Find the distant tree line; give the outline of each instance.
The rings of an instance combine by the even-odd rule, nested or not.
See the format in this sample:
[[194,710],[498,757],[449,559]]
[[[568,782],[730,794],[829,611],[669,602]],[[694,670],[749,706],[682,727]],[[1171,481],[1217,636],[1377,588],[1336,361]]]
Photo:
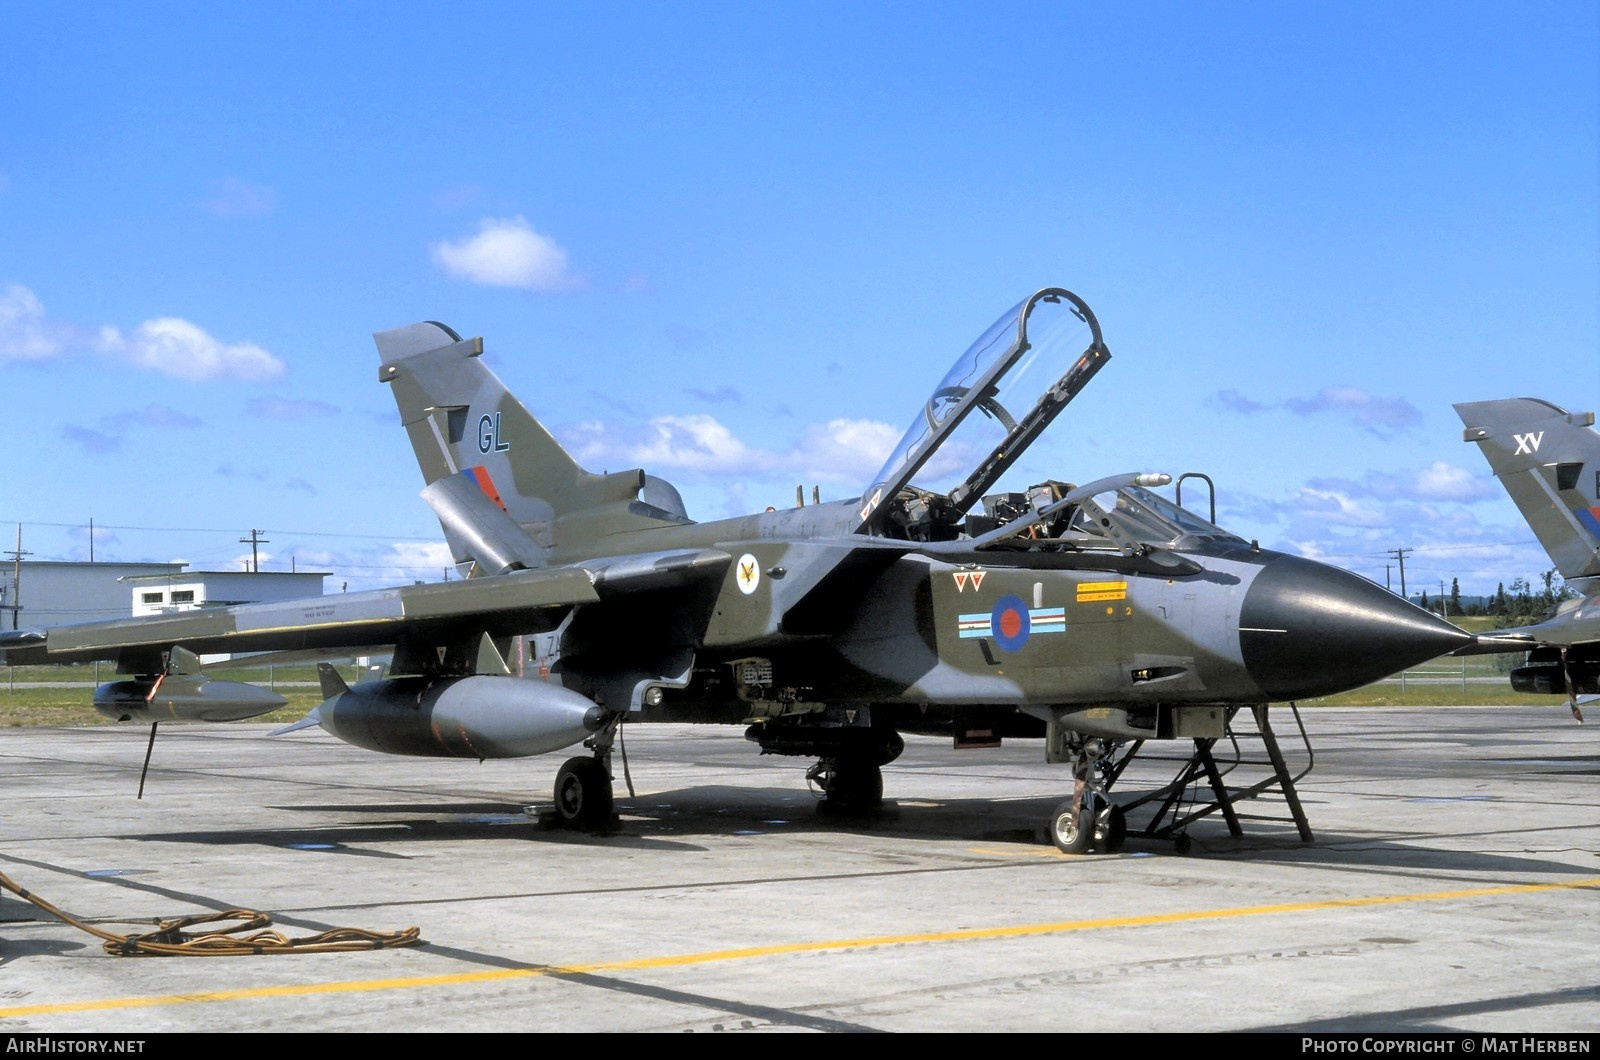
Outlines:
[[1508,585],[1501,581],[1495,593],[1487,596],[1462,597],[1457,579],[1452,579],[1448,596],[1443,598],[1423,592],[1417,602],[1425,609],[1451,616],[1490,616],[1499,629],[1539,622],[1563,600],[1575,594],[1568,589],[1556,570],[1552,568],[1544,572],[1532,583],[1519,576]]

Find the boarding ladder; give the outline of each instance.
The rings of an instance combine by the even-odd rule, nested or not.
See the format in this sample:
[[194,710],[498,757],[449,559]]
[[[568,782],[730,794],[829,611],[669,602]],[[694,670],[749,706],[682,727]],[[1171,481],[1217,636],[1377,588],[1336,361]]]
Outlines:
[[1190,755],[1151,752],[1143,740],[1122,746],[1103,769],[1108,792],[1136,760],[1149,767],[1178,765],[1172,779],[1130,801],[1116,800],[1128,819],[1128,835],[1176,841],[1180,852],[1189,848],[1188,827],[1211,813],[1221,813],[1233,838],[1244,837],[1243,821],[1293,821],[1302,842],[1313,842],[1313,835],[1296,790],[1296,783],[1313,769],[1314,755],[1298,708],[1293,702],[1284,704],[1294,722],[1303,752],[1296,752],[1297,763],[1291,768],[1270,722],[1268,704],[1229,708],[1222,738],[1196,738]]

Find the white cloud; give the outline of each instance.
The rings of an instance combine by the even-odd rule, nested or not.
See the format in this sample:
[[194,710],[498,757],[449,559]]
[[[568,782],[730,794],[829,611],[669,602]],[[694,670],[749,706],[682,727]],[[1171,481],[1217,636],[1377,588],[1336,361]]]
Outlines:
[[886,423],[868,420],[855,420],[839,418],[822,425],[811,425],[805,428],[799,447],[790,455],[789,464],[810,480],[847,482],[858,488],[864,486],[871,475],[881,468],[899,440],[901,432]]
[[1314,397],[1307,399],[1290,399],[1284,403],[1289,411],[1302,415],[1333,411],[1346,413],[1357,426],[1374,431],[1405,428],[1418,424],[1423,420],[1420,411],[1404,398],[1381,398],[1362,389],[1349,386],[1334,386],[1324,388]]
[[[444,580],[447,570],[452,580],[460,576],[445,542],[414,541],[328,549],[296,541],[292,532],[268,530],[259,549],[260,570],[284,571],[295,570],[302,574],[319,572],[331,574],[323,584],[324,593],[331,594],[388,588],[420,581],[435,582]],[[221,569],[248,569],[252,554],[247,547],[232,552],[232,560],[203,560],[207,564],[221,563]],[[101,530],[96,527],[96,540],[103,540]]]
[[743,444],[729,429],[714,418],[703,413],[684,416],[656,416],[647,423],[647,437],[633,448],[633,461],[643,466],[680,467],[705,471],[742,470],[764,462],[763,456]]
[[123,355],[135,365],[187,380],[233,379],[253,382],[277,378],[286,371],[284,363],[262,348],[252,343],[225,344],[191,322],[175,317],[163,317],[145,321],[126,337],[115,327],[101,328],[101,344],[108,350]]
[[74,424],[62,428],[62,434],[67,440],[90,454],[102,455],[118,451],[122,448],[124,440],[122,436],[114,432],[85,427]]
[[1251,415],[1269,410],[1271,406],[1256,401],[1241,394],[1236,390],[1231,389],[1213,393],[1207,400],[1208,405],[1230,412]]
[[379,557],[384,563],[392,564],[396,574],[440,570],[455,566],[449,545],[442,540],[429,542],[415,541],[394,543]]
[[1390,433],[1419,425],[1423,418],[1419,410],[1404,398],[1384,398],[1354,386],[1329,386],[1308,398],[1291,398],[1276,404],[1259,402],[1234,390],[1219,391],[1205,399],[1211,407],[1235,414],[1253,415],[1280,408],[1301,416],[1323,413],[1342,414],[1357,426],[1382,437]]
[[273,188],[232,177],[226,177],[211,184],[211,195],[200,203],[202,207],[219,217],[262,216],[270,214],[276,209],[278,194]]
[[1312,488],[1351,497],[1364,496],[1389,501],[1470,502],[1500,497],[1500,490],[1492,479],[1486,479],[1445,461],[1435,461],[1426,467],[1417,470],[1367,471],[1359,482],[1341,478],[1312,478],[1307,483]]
[[749,447],[734,436],[731,430],[709,415],[695,414],[684,416],[659,416],[634,429],[621,431],[597,421],[589,421],[575,428],[577,444],[574,454],[579,460],[612,467],[622,464],[641,467],[647,470],[679,468],[712,473],[746,472],[771,466],[777,460],[774,454]]
[[1420,499],[1464,502],[1499,497],[1500,489],[1492,482],[1483,480],[1467,470],[1443,461],[1436,461],[1417,473],[1417,495]]
[[706,474],[749,475],[799,473],[812,482],[844,482],[857,487],[882,465],[900,434],[887,424],[866,420],[838,419],[805,427],[797,443],[782,451],[748,446],[716,418],[705,414],[654,417],[637,427],[620,427],[594,420],[561,427],[562,440],[577,461],[591,469],[642,468],[658,475],[678,468]]
[[29,288],[12,283],[0,295],[0,360],[28,361],[48,359],[61,352],[67,340],[69,328],[47,321],[42,304]]
[[1362,503],[1341,492],[1306,487],[1297,491],[1295,507],[1300,516],[1317,518],[1325,524],[1363,528],[1386,527],[1391,523],[1381,506]]
[[533,291],[559,291],[571,289],[579,284],[568,270],[566,251],[553,240],[535,231],[523,217],[483,220],[476,235],[454,242],[443,241],[431,247],[432,260],[448,273],[478,284],[518,288]]
[[252,415],[273,419],[301,419],[311,417],[334,415],[338,412],[337,407],[327,403],[311,399],[292,399],[269,396],[262,396],[251,399],[246,410]]
[[120,450],[129,434],[136,429],[148,428],[163,429],[192,429],[202,426],[202,421],[178,410],[152,402],[140,409],[105,416],[100,419],[97,428],[74,424],[62,428],[63,437],[92,454],[104,454]]

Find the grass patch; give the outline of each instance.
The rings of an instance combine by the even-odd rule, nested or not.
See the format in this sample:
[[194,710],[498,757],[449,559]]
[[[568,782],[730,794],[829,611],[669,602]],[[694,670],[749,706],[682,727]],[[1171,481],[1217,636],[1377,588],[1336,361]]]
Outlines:
[[[1310,708],[1380,706],[1420,707],[1457,705],[1565,707],[1564,696],[1527,695],[1511,691],[1504,656],[1482,656],[1463,659],[1443,658],[1424,668],[1408,672],[1405,681],[1393,677],[1340,695],[1303,701],[1299,705]],[[118,679],[110,667],[15,667],[7,675],[0,672],[0,727],[105,725],[115,723],[94,711],[91,704],[94,683]],[[288,706],[252,720],[283,725],[299,719],[322,700],[314,666],[281,666],[220,672],[215,676],[271,687],[289,701]],[[342,666],[339,671],[352,684],[360,679],[356,666]]]
[[1411,680],[1403,690],[1398,680],[1385,680],[1359,689],[1333,696],[1301,701],[1299,705],[1304,707],[1398,706],[1418,707],[1439,706],[1567,706],[1565,696],[1534,695],[1514,692],[1507,681],[1494,684],[1469,684],[1464,688],[1458,683],[1425,686]]

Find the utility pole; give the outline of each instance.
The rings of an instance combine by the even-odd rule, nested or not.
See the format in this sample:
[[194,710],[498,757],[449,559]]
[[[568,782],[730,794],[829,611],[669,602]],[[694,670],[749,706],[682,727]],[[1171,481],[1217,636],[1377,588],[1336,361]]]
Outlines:
[[20,599],[20,561],[23,556],[32,554],[21,549],[22,531],[22,523],[17,523],[17,532],[16,547],[11,553],[13,561],[13,593],[12,600],[9,606],[12,612],[13,620],[12,630],[17,630],[19,625]]
[[1411,548],[1397,548],[1388,550],[1388,554],[1395,556],[1398,561],[1400,584],[1400,595],[1404,598],[1408,598],[1405,581],[1404,558],[1405,554],[1415,550]]
[[252,556],[251,573],[259,573],[258,550],[258,545],[262,543],[269,543],[269,539],[261,538],[262,530],[252,529],[249,538],[239,539],[240,543],[249,543],[252,547]]

